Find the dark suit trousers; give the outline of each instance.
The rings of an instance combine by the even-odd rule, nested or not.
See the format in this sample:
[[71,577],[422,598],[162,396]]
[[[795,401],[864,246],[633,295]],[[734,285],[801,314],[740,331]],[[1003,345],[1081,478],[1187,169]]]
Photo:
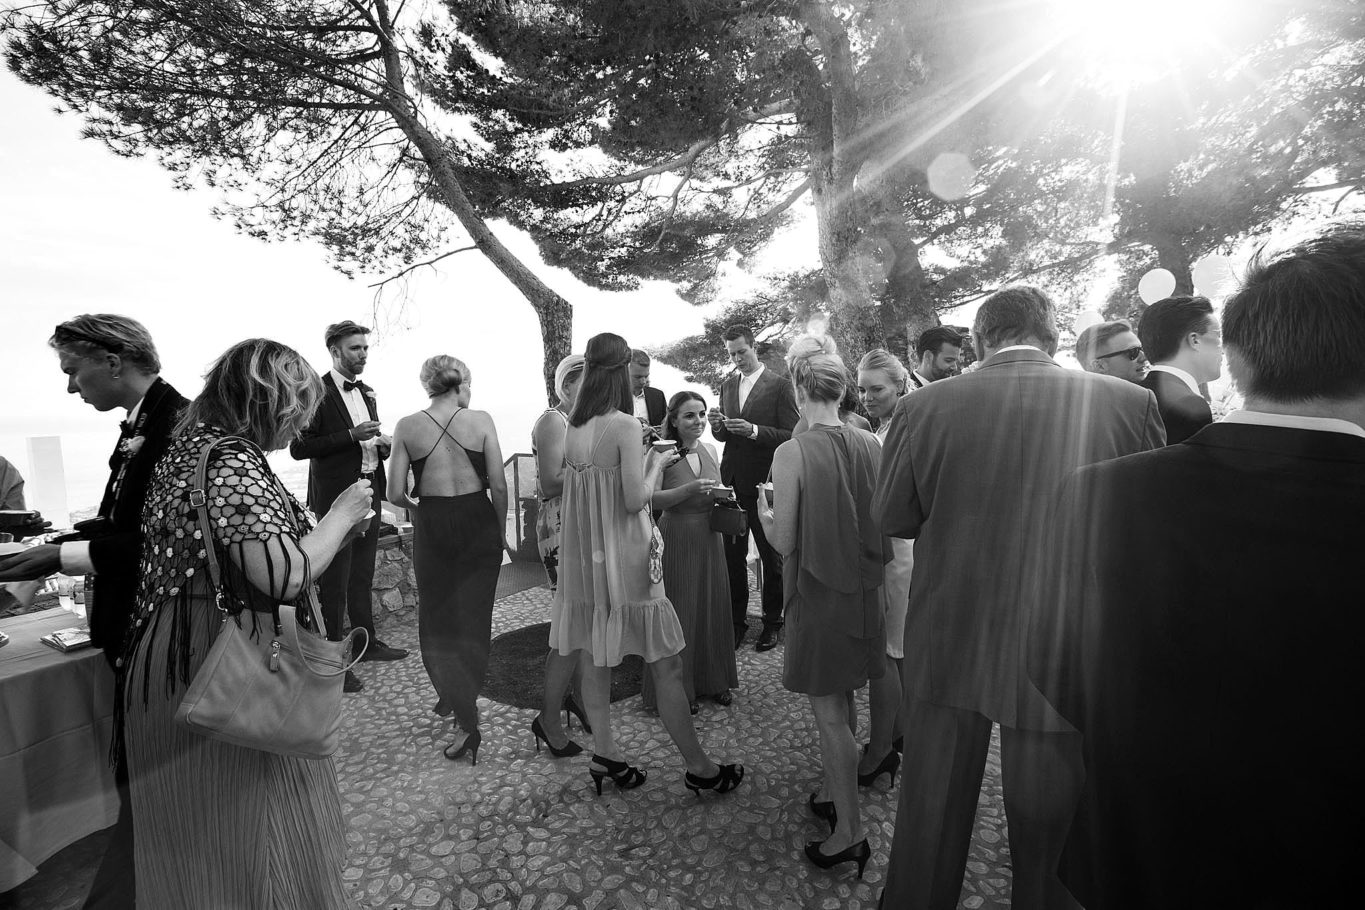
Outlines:
[[[736,498],[747,514],[749,528],[754,537],[760,559],[762,574],[762,608],[764,628],[778,629],[783,625],[782,558],[768,542],[757,516],[757,499],[736,494]],[[748,538],[723,535],[729,577],[736,645],[741,641],[747,629],[746,617],[749,593],[747,568]]]
[[135,905],[135,892],[133,837],[133,820],[126,757],[113,770],[119,801],[119,811],[115,825],[110,830],[105,852],[84,904],[84,910],[131,910]]
[[[982,714],[914,699],[906,705],[905,750],[895,834],[890,854],[883,907],[905,910],[955,910],[959,901],[991,733],[991,720]],[[1060,880],[1056,871],[1084,779],[1080,734],[1042,732],[1001,727],[1001,763],[1012,872],[1012,906],[1018,910],[1080,908]]]
[[318,579],[319,594],[330,639],[339,640],[343,637],[343,620],[349,616],[351,628],[365,628],[371,642],[376,638],[372,610],[372,591],[378,540],[381,521],[380,517],[382,502],[376,492],[372,506],[375,513],[363,535],[342,546],[329,566]]

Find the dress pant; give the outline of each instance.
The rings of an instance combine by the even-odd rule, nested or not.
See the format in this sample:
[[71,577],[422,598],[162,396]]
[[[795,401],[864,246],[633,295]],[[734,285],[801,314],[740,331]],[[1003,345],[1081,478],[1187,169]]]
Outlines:
[[[762,603],[763,625],[764,629],[778,629],[783,625],[782,558],[769,543],[758,519],[756,496],[735,495],[748,517],[749,532],[753,534],[760,559],[762,575]],[[746,618],[749,593],[747,565],[748,537],[723,536],[729,579],[736,648],[747,630]]]
[[376,492],[372,502],[374,513],[364,534],[342,545],[331,563],[317,580],[319,595],[329,638],[340,641],[343,636],[343,620],[348,616],[351,628],[365,628],[371,642],[375,641],[375,633],[372,609],[372,590],[381,518],[382,501]]
[[[130,795],[126,756],[122,756],[114,769],[114,777],[119,800],[119,811],[115,825],[111,829],[105,852],[84,904],[84,910],[131,910],[135,905],[136,888],[134,870],[133,833],[133,816]],[[106,651],[106,658],[114,669],[115,652]],[[115,729],[114,735],[121,738],[121,730]]]
[[[905,748],[898,810],[882,906],[899,910],[956,910],[961,891],[992,728],[990,719],[979,713],[913,699],[906,705]],[[1054,733],[1001,727],[1001,763],[1012,872],[1012,906],[1018,910],[1074,910],[1080,906],[1057,877],[1057,867],[1084,781],[1080,733]]]

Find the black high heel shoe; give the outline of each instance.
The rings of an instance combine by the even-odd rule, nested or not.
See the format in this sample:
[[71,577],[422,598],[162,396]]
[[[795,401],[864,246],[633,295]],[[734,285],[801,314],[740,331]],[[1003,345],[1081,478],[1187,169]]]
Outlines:
[[584,749],[570,738],[564,747],[556,747],[549,741],[539,717],[535,717],[531,723],[531,730],[535,738],[537,754],[540,750],[540,743],[544,743],[553,757],[557,758],[574,756],[580,754]]
[[829,855],[822,853],[819,849],[825,841],[816,841],[808,842],[805,848],[805,853],[808,859],[817,866],[823,869],[829,869],[845,862],[856,862],[857,866],[858,878],[862,878],[866,864],[870,858],[871,852],[868,842],[866,838],[835,854]]
[[817,801],[815,792],[809,796],[808,804],[811,811],[817,818],[828,822],[832,834],[837,822],[837,811],[833,801]]
[[443,749],[443,755],[450,760],[457,760],[469,754],[471,758],[471,766],[477,765],[477,755],[481,742],[481,733],[476,729],[468,734],[457,750],[451,752],[452,744]]
[[563,708],[566,717],[565,728],[568,729],[570,725],[569,721],[570,715],[577,717],[585,734],[592,734],[592,728],[588,720],[585,712],[572,693],[567,693],[563,702]]
[[[889,777],[889,786],[894,786],[895,775],[901,761],[901,755],[892,749],[873,771],[867,774],[858,773],[857,778],[859,787],[872,786],[880,775],[886,773]],[[864,755],[867,747],[864,747]]]
[[591,760],[592,764],[589,769],[589,773],[596,787],[597,795],[601,796],[603,779],[610,778],[619,790],[627,790],[635,788],[643,784],[647,777],[647,771],[634,767],[623,761],[616,761],[604,758],[594,753]]
[[744,766],[737,764],[718,765],[719,770],[717,774],[709,778],[700,777],[689,772],[685,773],[685,787],[696,794],[700,798],[700,790],[713,790],[719,793],[727,793],[737,788],[744,778]]

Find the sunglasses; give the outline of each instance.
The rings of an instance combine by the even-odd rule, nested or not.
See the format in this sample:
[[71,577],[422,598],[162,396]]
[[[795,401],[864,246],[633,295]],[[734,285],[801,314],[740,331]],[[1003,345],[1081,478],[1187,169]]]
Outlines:
[[1093,359],[1100,360],[1121,356],[1126,356],[1131,361],[1137,361],[1140,357],[1144,356],[1144,349],[1140,346],[1136,346],[1131,348],[1121,350],[1098,356]]

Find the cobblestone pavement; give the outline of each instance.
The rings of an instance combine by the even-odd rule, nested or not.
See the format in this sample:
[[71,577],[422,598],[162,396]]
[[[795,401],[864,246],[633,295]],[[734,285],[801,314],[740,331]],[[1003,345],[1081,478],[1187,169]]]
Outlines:
[[[359,907],[520,910],[617,910],[717,908],[873,908],[884,881],[897,795],[884,778],[859,794],[874,854],[861,883],[850,864],[829,872],[812,867],[801,854],[805,842],[826,836],[805,805],[819,778],[817,736],[806,700],[780,687],[781,648],[759,655],[748,645],[739,654],[740,688],[728,709],[704,700],[696,721],[703,744],[714,757],[746,764],[746,782],[731,795],[695,797],[682,786],[682,766],[657,717],[644,713],[638,695],[613,704],[613,723],[626,753],[651,774],[643,786],[621,794],[608,786],[598,799],[587,774],[588,755],[557,760],[536,751],[528,725],[536,713],[480,699],[484,739],[477,766],[444,760],[440,749],[450,738],[450,724],[431,713],[432,693],[417,652],[416,612],[404,609],[380,621],[383,640],[414,651],[404,662],[361,664],[364,692],[348,697],[344,735],[337,765],[347,822],[348,864],[344,874]],[[1010,877],[1000,782],[998,739],[993,739],[960,906],[969,910],[1009,906]],[[102,831],[57,854],[32,881],[0,897],[0,909],[65,910],[81,906],[107,837]],[[494,616],[494,635],[548,620],[549,591],[535,588],[500,599]],[[866,693],[860,695],[861,741],[866,741]],[[577,727],[571,735],[591,747]]]
[[[336,760],[348,822],[349,857],[345,876],[361,907],[629,910],[640,908],[873,908],[884,881],[897,795],[884,778],[860,794],[874,854],[861,883],[849,863],[839,871],[816,870],[803,857],[803,844],[826,834],[805,804],[819,777],[817,736],[807,701],[780,687],[781,648],[760,655],[747,646],[739,654],[740,688],[728,709],[704,700],[696,722],[703,744],[716,759],[741,761],[747,768],[745,783],[731,795],[697,798],[683,788],[681,763],[658,718],[643,712],[638,696],[613,704],[613,722],[624,751],[651,774],[644,786],[621,794],[608,787],[599,799],[587,775],[587,755],[557,760],[536,751],[528,725],[536,712],[480,699],[484,735],[478,766],[444,760],[440,749],[450,738],[450,723],[430,713],[430,687],[416,653],[416,619],[410,611],[391,615],[381,632],[386,642],[415,650],[412,658],[396,663],[362,664],[365,692],[349,698],[344,744]],[[961,905],[968,909],[1008,906],[1010,876],[1001,796],[998,740],[992,744]],[[549,591],[537,587],[500,600],[494,619],[494,636],[548,619]],[[866,693],[859,701],[866,740]],[[572,734],[587,748],[589,739],[576,727]]]

